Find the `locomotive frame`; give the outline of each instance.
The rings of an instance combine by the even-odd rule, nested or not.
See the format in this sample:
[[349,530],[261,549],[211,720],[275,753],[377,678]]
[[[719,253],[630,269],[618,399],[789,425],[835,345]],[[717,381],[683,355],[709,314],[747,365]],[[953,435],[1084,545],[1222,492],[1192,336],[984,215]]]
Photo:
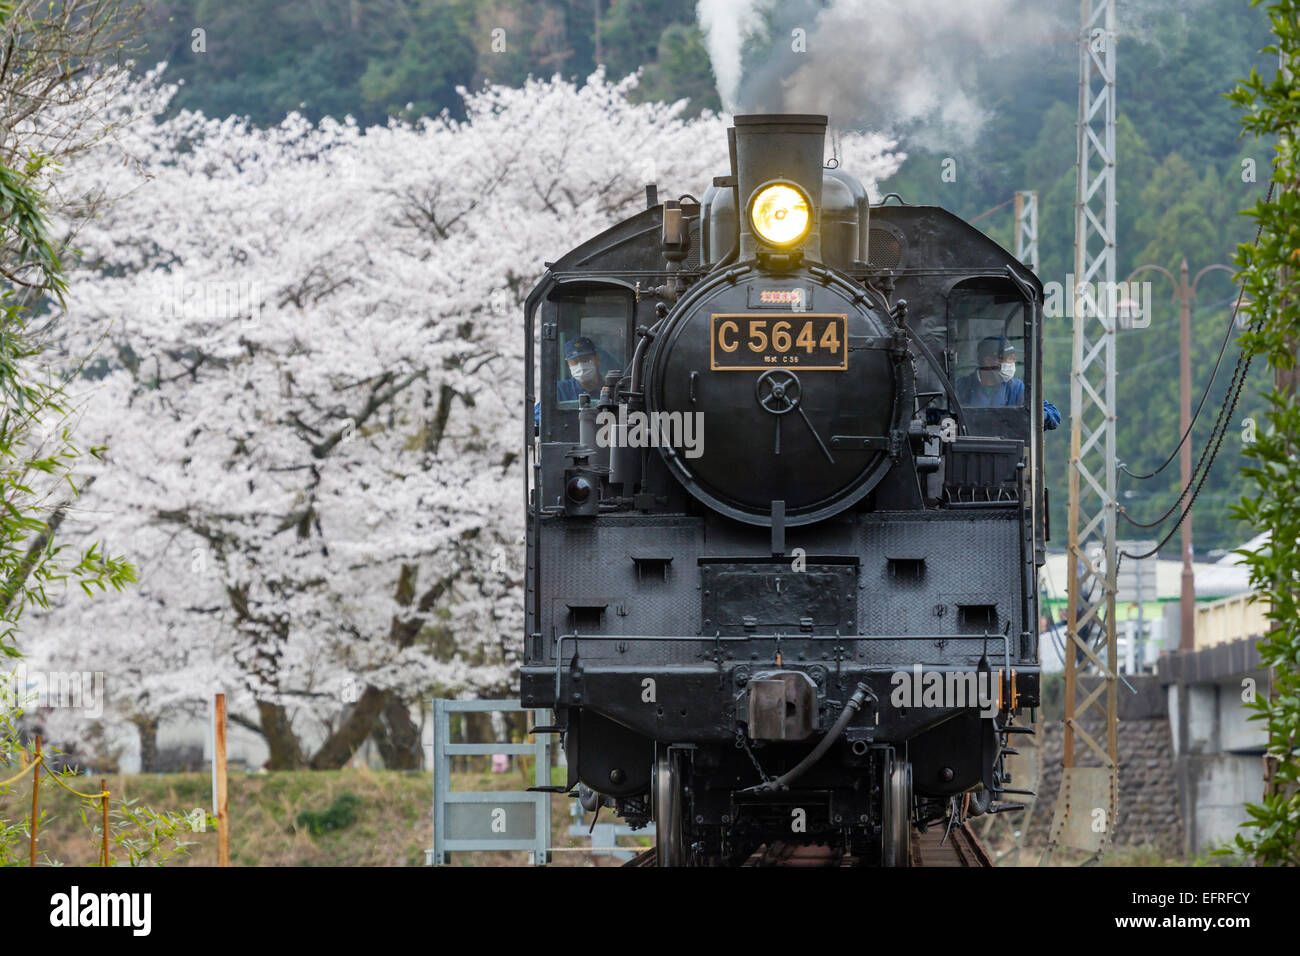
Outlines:
[[[647,186],[647,209],[580,244],[548,267],[526,304],[526,625],[520,694],[524,708],[553,708],[568,758],[568,783],[589,811],[611,806],[634,826],[655,820],[660,865],[731,865],[772,839],[827,843],[884,865],[907,865],[912,828],[1018,807],[1003,764],[1023,709],[1037,707],[1039,690],[1037,578],[1046,540],[1040,407],[1042,287],[1031,271],[979,231],[939,207],[868,203],[862,186],[844,171],[823,167],[825,116],[737,116],[730,137],[731,168],[703,197],[661,202]],[[1021,405],[963,408],[954,385],[980,339],[999,336],[1021,344],[1028,368]],[[772,183],[791,183],[808,200],[809,228],[796,243],[767,243],[750,218],[755,197]],[[563,379],[562,347],[580,336],[610,357],[604,391],[572,407],[544,384]],[[702,415],[705,440],[700,456],[632,440],[615,409],[659,423],[675,415]],[[843,369],[769,361],[817,338],[798,323],[828,316],[844,319]],[[716,366],[716,319],[741,315],[762,332],[758,366]],[[769,339],[781,323],[792,346],[783,354]]]

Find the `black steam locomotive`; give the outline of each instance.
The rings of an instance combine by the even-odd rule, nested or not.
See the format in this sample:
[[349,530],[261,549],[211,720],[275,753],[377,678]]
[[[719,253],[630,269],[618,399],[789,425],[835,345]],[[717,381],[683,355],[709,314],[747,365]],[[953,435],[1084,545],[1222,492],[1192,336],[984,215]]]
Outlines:
[[635,826],[654,821],[659,865],[729,865],[774,840],[831,844],[866,861],[907,866],[912,828],[1017,806],[1002,765],[1021,710],[1039,704],[1037,579],[1045,538],[1040,357],[1041,286],[1031,271],[979,231],[939,207],[870,202],[859,180],[824,160],[825,116],[738,115],[729,136],[731,168],[702,195],[661,202],[647,186],[647,209],[584,242],[552,264],[527,301],[527,572],[522,704],[554,711],[568,760],[568,786],[590,811],[608,805]]

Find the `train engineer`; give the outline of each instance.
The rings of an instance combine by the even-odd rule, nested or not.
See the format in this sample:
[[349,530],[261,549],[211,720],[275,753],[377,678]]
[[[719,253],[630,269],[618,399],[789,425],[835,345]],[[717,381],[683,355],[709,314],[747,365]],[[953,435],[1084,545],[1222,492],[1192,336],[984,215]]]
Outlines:
[[[1015,347],[1004,336],[990,336],[981,340],[977,347],[977,369],[954,382],[959,401],[966,407],[991,407],[1014,406],[1024,404],[1025,382],[1015,377],[1016,365]],[[1061,424],[1061,414],[1053,403],[1043,400],[1044,430],[1053,430]]]

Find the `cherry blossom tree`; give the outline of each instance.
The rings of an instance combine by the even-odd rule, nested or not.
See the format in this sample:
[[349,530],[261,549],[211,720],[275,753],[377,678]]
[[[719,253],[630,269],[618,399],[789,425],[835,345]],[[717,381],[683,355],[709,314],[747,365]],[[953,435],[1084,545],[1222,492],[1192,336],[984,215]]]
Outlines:
[[[363,130],[349,120],[311,124],[295,114],[271,130],[189,113],[119,131],[136,164],[107,164],[92,150],[68,169],[71,188],[123,197],[80,231],[59,345],[69,357],[97,347],[103,359],[80,378],[80,435],[110,448],[67,531],[87,540],[110,536],[131,541],[140,585],[92,606],[57,605],[41,620],[41,639],[25,650],[47,666],[105,672],[114,734],[156,727],[158,718],[198,708],[218,685],[228,693],[233,719],[264,735],[272,768],[340,766],[374,732],[389,766],[418,766],[422,754],[410,707],[430,694],[506,694],[514,678],[522,632],[522,301],[548,260],[641,207],[649,178],[671,193],[696,192],[726,165],[725,117],[682,117],[684,105],[634,104],[627,98],[636,78],[610,84],[598,73],[580,86],[558,79],[465,93],[466,120],[444,117]],[[844,137],[861,176],[881,178],[898,162],[879,137]],[[152,77],[128,93],[134,109],[159,110],[168,90]]]

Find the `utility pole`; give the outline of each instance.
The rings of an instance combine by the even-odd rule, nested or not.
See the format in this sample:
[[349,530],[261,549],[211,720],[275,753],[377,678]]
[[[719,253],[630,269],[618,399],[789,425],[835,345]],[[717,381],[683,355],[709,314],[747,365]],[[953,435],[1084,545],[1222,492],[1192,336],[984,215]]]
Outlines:
[[[1188,280],[1189,270],[1185,256],[1181,262],[1178,287],[1176,293],[1180,308],[1180,432],[1184,437],[1180,452],[1180,488],[1189,490],[1191,481],[1191,437],[1188,433],[1191,426],[1190,318],[1194,290]],[[1186,653],[1195,650],[1194,630],[1195,626],[1195,591],[1193,567],[1192,516],[1189,508],[1181,526],[1182,568],[1181,572],[1179,652]]]
[[[1180,476],[1182,489],[1190,488],[1192,471],[1192,441],[1188,432],[1191,422],[1191,405],[1190,340],[1191,312],[1200,280],[1211,271],[1222,271],[1234,276],[1234,270],[1225,264],[1215,264],[1204,267],[1189,282],[1189,266],[1184,256],[1178,278],[1166,268],[1153,264],[1142,265],[1131,273],[1125,285],[1130,285],[1137,276],[1148,271],[1155,271],[1169,279],[1174,288],[1173,298],[1179,309],[1180,335],[1180,434],[1184,436],[1180,451]],[[1179,652],[1194,651],[1195,597],[1193,554],[1192,518],[1190,512],[1184,516],[1181,527],[1182,569],[1181,574]]]

